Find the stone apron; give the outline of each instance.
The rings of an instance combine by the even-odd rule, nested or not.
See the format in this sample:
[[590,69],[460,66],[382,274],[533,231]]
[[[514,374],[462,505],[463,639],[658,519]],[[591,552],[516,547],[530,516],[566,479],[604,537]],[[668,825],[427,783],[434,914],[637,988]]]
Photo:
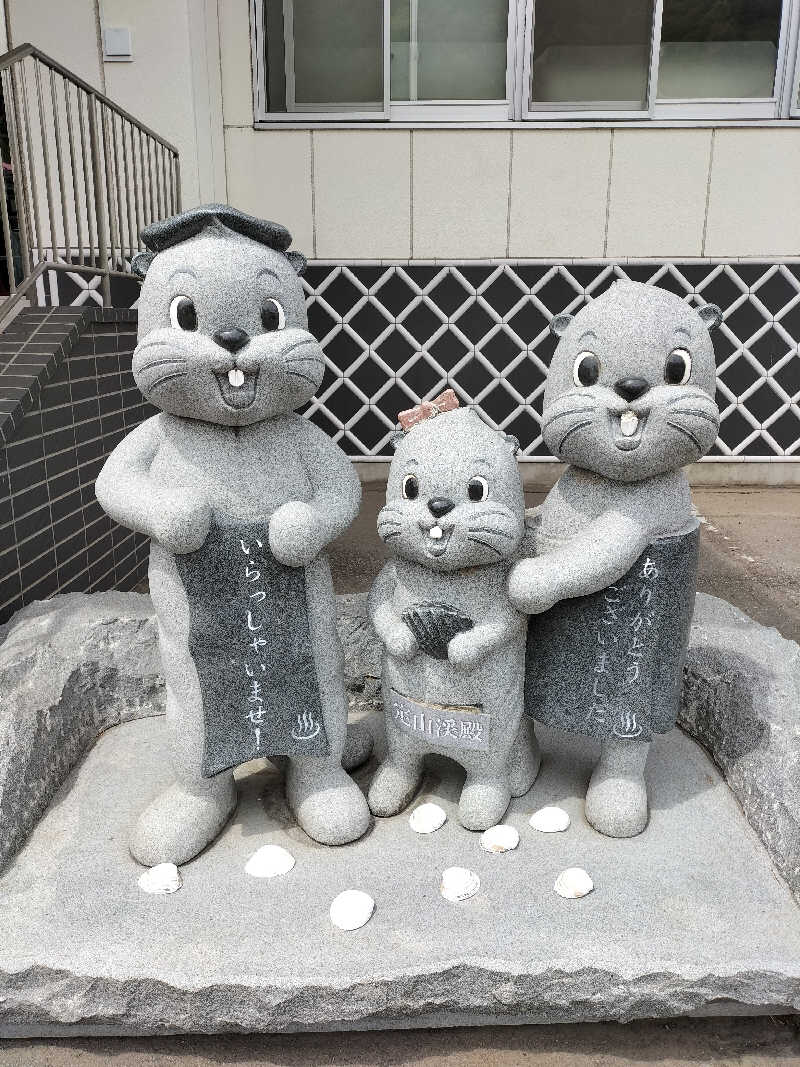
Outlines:
[[203,777],[209,777],[260,756],[327,756],[329,752],[312,649],[306,602],[305,569],[281,565],[270,551],[265,523],[222,527],[213,522],[202,549],[175,557],[177,569],[186,592],[190,615],[189,650],[197,669],[203,705],[204,729]]
[[648,741],[674,727],[679,707],[683,670],[694,604],[699,540],[699,527],[687,533],[653,541],[621,579],[599,593],[563,600],[544,613],[530,616],[526,651],[525,713],[543,724],[605,740],[614,739]]

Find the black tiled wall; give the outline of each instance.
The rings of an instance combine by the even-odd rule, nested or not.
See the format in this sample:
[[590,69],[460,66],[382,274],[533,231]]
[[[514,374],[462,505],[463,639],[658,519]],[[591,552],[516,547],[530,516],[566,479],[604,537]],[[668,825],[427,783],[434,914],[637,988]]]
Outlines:
[[59,592],[131,589],[147,575],[148,539],[116,525],[105,515],[94,497],[94,481],[106,456],[126,434],[154,410],[144,403],[131,375],[131,358],[135,343],[136,315],[132,311],[60,309],[26,310],[0,340],[0,397],[17,399],[13,428],[6,408],[5,432],[10,439],[3,452],[0,473],[0,623],[23,605]]

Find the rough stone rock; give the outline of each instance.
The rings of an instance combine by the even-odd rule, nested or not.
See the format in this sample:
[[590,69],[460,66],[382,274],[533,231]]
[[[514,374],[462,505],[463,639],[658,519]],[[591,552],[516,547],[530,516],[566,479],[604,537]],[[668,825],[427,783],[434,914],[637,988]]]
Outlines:
[[698,593],[686,666],[679,724],[709,751],[783,877],[800,902],[800,647],[771,628],[761,626],[727,601]]
[[[278,771],[258,760],[236,770],[241,803],[213,847],[181,867],[182,889],[170,895],[150,896],[137,887],[141,870],[128,853],[127,834],[141,804],[168,782],[168,732],[164,718],[149,718],[107,731],[66,782],[17,859],[0,880],[0,1037],[350,1029],[528,1022],[564,1022],[800,1009],[800,926],[797,906],[723,780],[700,746],[677,729],[655,740],[648,767],[652,807],[648,832],[629,840],[611,840],[596,833],[583,818],[583,797],[597,743],[541,727],[542,771],[529,795],[514,800],[504,820],[520,833],[519,847],[503,855],[488,854],[456,818],[462,777],[449,759],[431,763],[418,799],[441,805],[449,818],[433,836],[414,833],[406,814],[377,820],[365,838],[339,849],[321,848],[303,833],[278,786]],[[360,889],[376,901],[375,913],[365,927],[347,934],[330,924],[329,905],[345,889]],[[251,855],[266,844],[280,844],[297,859],[292,871],[278,879],[252,879],[244,870]],[[439,891],[443,870],[466,866],[480,877],[480,892],[456,904],[444,899]],[[576,864],[589,872],[596,889],[583,899],[565,900],[552,890],[558,873]],[[531,810],[551,803],[564,807],[572,821],[566,833],[544,835],[527,825]],[[365,789],[372,768],[368,766],[355,777]]]
[[[163,686],[150,598],[133,592],[59,596],[24,608],[0,632],[0,690],[5,698],[0,707],[0,868],[18,850],[68,773],[101,731],[118,722],[163,712]],[[680,725],[708,749],[782,875],[800,900],[800,648],[773,629],[761,626],[725,601],[698,593],[686,667]],[[339,631],[344,648],[351,714],[362,718],[380,707],[381,645],[367,619],[365,593],[339,596]],[[367,718],[380,756],[383,742],[378,715]]]
[[337,624],[345,655],[345,672],[348,692],[367,699],[378,694],[380,690],[382,655],[382,645],[367,617],[367,595],[363,593],[339,595]]
[[19,848],[70,770],[103,730],[125,721],[164,712],[163,680],[158,653],[156,625],[149,596],[133,593],[110,592],[91,595],[68,594],[24,607],[0,631],[0,869]]

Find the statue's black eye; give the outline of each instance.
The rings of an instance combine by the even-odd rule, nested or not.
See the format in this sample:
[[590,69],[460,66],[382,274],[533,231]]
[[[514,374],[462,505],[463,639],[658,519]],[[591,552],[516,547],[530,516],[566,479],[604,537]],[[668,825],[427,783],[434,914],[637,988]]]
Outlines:
[[419,487],[417,478],[412,474],[408,474],[403,478],[402,487],[402,494],[405,499],[415,499],[418,497]]
[[266,332],[270,332],[283,329],[285,325],[285,314],[283,309],[279,303],[275,300],[270,298],[264,301],[261,312],[261,319],[263,327]]
[[479,476],[475,476],[469,481],[467,489],[469,499],[474,502],[481,502],[487,499],[489,491],[489,486],[486,479]]
[[573,380],[576,385],[586,386],[590,386],[594,384],[598,381],[600,369],[600,364],[597,356],[592,351],[582,351],[576,356],[573,367]]
[[184,295],[178,295],[171,300],[170,309],[170,321],[173,328],[180,329],[186,331],[193,331],[197,330],[198,323],[196,310],[193,301],[188,297]]
[[684,384],[688,381],[691,373],[691,357],[689,351],[684,348],[677,348],[670,352],[665,361],[664,378],[666,383],[675,385]]

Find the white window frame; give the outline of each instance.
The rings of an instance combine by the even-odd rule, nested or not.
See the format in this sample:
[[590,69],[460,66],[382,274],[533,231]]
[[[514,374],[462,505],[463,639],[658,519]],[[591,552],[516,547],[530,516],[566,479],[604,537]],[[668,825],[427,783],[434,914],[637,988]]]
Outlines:
[[[360,121],[420,123],[431,122],[505,122],[510,119],[517,78],[514,64],[517,52],[517,0],[509,0],[506,83],[507,99],[494,101],[474,100],[392,101],[390,82],[390,0],[383,0],[384,94],[382,110],[348,110],[345,105],[329,105],[315,109],[296,107],[285,112],[270,112],[267,107],[267,92],[265,36],[263,13],[263,0],[250,0],[250,12],[254,113],[256,123],[321,121],[330,122],[356,122]],[[287,108],[290,102],[293,80],[292,47],[286,28],[291,26],[293,0],[283,0],[285,37]]]
[[532,108],[530,98],[535,26],[535,0],[526,0],[525,24],[522,37],[523,59],[523,119],[528,121],[569,120],[597,121],[620,120],[732,120],[773,119],[790,114],[784,103],[784,86],[792,29],[796,20],[798,0],[782,0],[781,22],[773,94],[770,98],[692,99],[657,99],[657,92],[663,7],[663,0],[656,0],[654,6],[646,103],[643,108],[622,110],[610,103],[607,107],[594,106],[584,109],[571,104],[555,108]]
[[[283,0],[286,91],[287,112],[269,112],[267,104],[267,83],[264,14],[263,0],[250,0],[251,50],[252,58],[254,113],[256,122],[286,122],[311,121],[340,122],[363,121],[387,121],[389,117],[389,71],[390,0],[381,0],[383,19],[383,100],[375,102],[382,106],[374,109],[349,107],[346,102],[330,103],[317,107],[294,104],[294,68],[293,39],[291,31],[293,20],[293,0]],[[293,106],[289,111],[290,99]]]
[[[517,13],[518,0],[509,0],[508,8],[506,63],[506,97],[502,100],[428,100],[390,101],[390,121],[416,123],[449,121],[460,122],[505,122],[511,118],[516,88],[516,67],[518,28],[517,23]],[[419,0],[410,0],[411,26],[411,60],[416,60],[416,21],[415,16]],[[410,67],[409,83],[413,84],[415,71]]]
[[786,75],[784,79],[782,110],[782,114],[795,118],[800,118],[800,2],[794,0],[790,26],[787,36],[787,42]]
[[[535,21],[535,0],[509,0],[506,79],[507,99],[500,101],[460,100],[392,101],[390,81],[390,0],[381,0],[383,15],[383,107],[376,110],[348,109],[345,102],[314,108],[299,106],[285,112],[267,111],[266,45],[262,0],[250,0],[254,120],[256,126],[290,123],[348,124],[360,123],[419,125],[449,123],[466,126],[484,123],[497,124],[517,121],[542,123],[660,121],[761,121],[800,117],[800,0],[783,0],[774,89],[771,98],[658,100],[657,93],[663,0],[655,0],[651,41],[646,104],[643,108],[627,109],[610,101],[606,106],[577,106],[573,103],[547,108],[532,108],[530,97]],[[285,42],[287,107],[291,98],[292,74],[292,50],[289,32]],[[283,0],[285,26],[290,27],[294,0]]]

